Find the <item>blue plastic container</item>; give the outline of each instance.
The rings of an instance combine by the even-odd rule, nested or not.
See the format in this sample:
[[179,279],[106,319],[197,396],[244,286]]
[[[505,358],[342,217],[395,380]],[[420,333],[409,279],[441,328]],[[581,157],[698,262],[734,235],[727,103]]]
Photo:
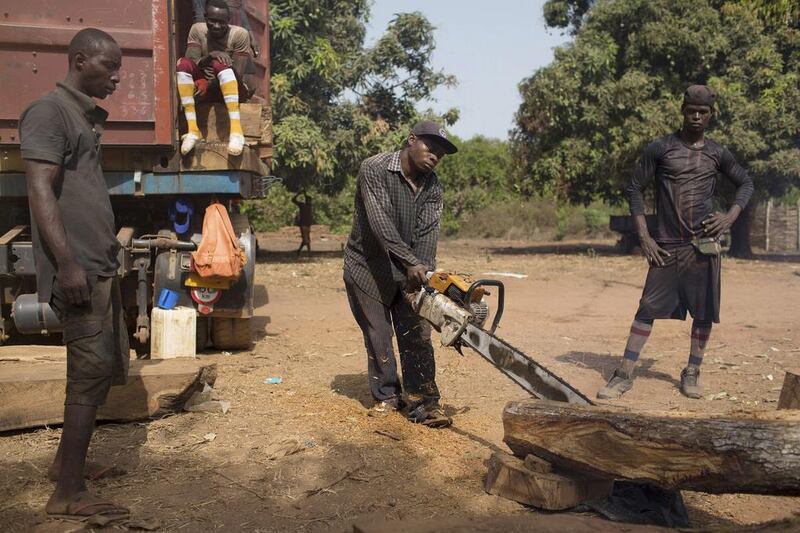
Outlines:
[[179,298],[179,294],[175,291],[169,289],[163,288],[161,291],[157,302],[157,306],[163,309],[167,310],[172,309],[177,305]]

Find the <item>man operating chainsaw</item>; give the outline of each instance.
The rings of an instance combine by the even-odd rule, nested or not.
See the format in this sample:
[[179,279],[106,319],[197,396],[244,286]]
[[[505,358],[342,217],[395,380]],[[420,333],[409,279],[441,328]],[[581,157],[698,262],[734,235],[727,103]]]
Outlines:
[[[378,154],[364,161],[357,176],[353,224],[344,255],[344,281],[351,310],[362,331],[368,358],[368,374],[371,393],[376,402],[372,412],[378,414],[400,409],[411,421],[433,427],[446,427],[452,423],[439,406],[440,395],[435,380],[435,367],[430,325],[413,311],[404,295],[426,283],[426,272],[434,269],[444,191],[433,170],[446,154],[456,154],[457,150],[441,126],[431,121],[420,121],[413,128],[400,151]],[[396,332],[403,377],[402,386],[398,375],[392,340]]]

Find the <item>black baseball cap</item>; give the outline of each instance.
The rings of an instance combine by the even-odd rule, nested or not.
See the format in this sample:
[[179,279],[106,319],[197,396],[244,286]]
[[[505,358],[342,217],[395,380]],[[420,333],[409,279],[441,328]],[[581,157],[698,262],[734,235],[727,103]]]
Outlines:
[[422,136],[435,138],[445,149],[445,153],[450,154],[457,153],[458,149],[453,143],[448,140],[448,135],[445,129],[438,124],[432,121],[423,120],[418,122],[413,128],[411,132],[416,136]]
[[701,105],[713,108],[716,100],[716,93],[710,86],[696,84],[688,87],[685,92],[684,95],[683,105]]

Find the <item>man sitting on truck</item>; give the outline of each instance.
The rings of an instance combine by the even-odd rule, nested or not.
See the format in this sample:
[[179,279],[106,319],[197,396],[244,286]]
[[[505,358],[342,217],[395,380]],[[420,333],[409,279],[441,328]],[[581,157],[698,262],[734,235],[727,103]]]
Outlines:
[[205,22],[193,24],[188,35],[186,54],[177,62],[177,86],[189,131],[182,137],[181,152],[184,156],[190,152],[197,142],[203,138],[197,124],[195,106],[196,98],[208,101],[224,100],[230,120],[230,132],[227,152],[233,156],[241,155],[244,145],[244,136],[240,121],[239,102],[248,100],[253,91],[244,81],[244,73],[251,56],[250,34],[243,28],[229,24],[231,10],[225,0],[207,0],[205,14]]

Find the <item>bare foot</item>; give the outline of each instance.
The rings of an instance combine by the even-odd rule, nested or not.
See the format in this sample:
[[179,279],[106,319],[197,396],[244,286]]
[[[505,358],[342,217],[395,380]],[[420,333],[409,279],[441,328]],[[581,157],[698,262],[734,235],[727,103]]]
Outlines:
[[129,515],[129,509],[114,504],[110,501],[104,500],[86,491],[82,491],[67,497],[62,497],[55,492],[46,504],[45,510],[48,515],[58,515],[64,517],[74,517],[79,518],[92,516],[100,514],[107,517],[122,518]]
[[[95,462],[86,461],[84,472],[84,478],[92,481],[103,478],[118,477],[127,473],[126,470],[115,465],[107,465]],[[52,481],[57,481],[59,477],[60,465],[53,463],[49,468],[47,472],[48,479]]]

